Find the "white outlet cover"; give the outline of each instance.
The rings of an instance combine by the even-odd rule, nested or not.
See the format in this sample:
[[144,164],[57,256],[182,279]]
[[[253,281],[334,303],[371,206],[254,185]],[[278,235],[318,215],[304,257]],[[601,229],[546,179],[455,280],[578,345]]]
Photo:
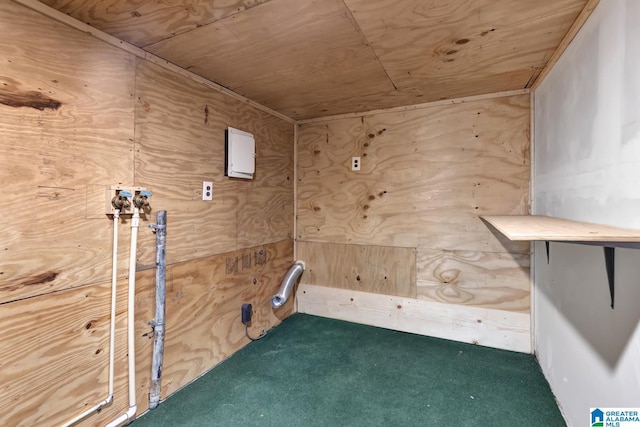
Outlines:
[[351,169],[354,171],[359,171],[361,166],[361,158],[359,157],[352,157],[352,165]]
[[211,201],[213,197],[213,182],[203,181],[202,198],[202,200],[209,201]]

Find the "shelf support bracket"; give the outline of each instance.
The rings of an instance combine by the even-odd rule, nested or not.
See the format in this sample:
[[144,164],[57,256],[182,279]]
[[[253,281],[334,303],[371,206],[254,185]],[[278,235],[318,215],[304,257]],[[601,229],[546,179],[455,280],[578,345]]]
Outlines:
[[615,281],[615,247],[608,247],[604,246],[604,252],[606,269],[608,280],[611,299],[611,308],[614,309]]
[[549,241],[545,241],[546,252],[547,260],[547,264],[551,263],[550,262],[550,243]]

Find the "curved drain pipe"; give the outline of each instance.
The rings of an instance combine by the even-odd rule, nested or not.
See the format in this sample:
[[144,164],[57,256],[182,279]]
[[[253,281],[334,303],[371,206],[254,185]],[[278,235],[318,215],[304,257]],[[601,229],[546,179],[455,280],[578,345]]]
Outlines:
[[277,294],[272,297],[271,302],[272,308],[277,309],[286,303],[299,277],[301,276],[305,269],[305,264],[303,261],[297,260],[290,268],[284,277],[279,290]]
[[163,210],[157,213],[157,224],[148,226],[156,231],[156,295],[155,320],[148,323],[153,327],[154,335],[151,378],[149,398],[149,409],[155,409],[158,405],[160,400],[165,331],[166,280],[166,230],[167,212]]
[[135,417],[137,409],[136,398],[135,373],[135,281],[136,269],[137,241],[140,218],[138,205],[134,208],[131,220],[131,241],[129,265],[128,280],[128,296],[127,319],[128,386],[129,407],[125,413],[109,423],[106,427],[118,427],[125,423],[132,421]]

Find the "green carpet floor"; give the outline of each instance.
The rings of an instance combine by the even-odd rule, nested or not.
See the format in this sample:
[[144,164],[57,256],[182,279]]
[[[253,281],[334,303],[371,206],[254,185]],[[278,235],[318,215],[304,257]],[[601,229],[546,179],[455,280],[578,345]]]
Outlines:
[[132,427],[159,426],[474,426],[566,426],[534,356],[442,340],[296,313],[274,329],[264,338],[247,346],[198,380],[171,396],[158,407],[132,423]]

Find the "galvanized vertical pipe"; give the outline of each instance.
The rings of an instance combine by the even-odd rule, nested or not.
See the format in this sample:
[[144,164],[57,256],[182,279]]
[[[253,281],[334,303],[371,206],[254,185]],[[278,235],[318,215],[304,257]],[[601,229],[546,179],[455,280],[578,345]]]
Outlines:
[[160,398],[162,369],[164,347],[165,325],[166,278],[166,227],[167,211],[159,211],[157,214],[157,224],[153,227],[156,232],[156,297],[155,320],[151,323],[154,329],[154,336],[152,366],[151,381],[149,399],[149,409],[154,409],[158,406]]

